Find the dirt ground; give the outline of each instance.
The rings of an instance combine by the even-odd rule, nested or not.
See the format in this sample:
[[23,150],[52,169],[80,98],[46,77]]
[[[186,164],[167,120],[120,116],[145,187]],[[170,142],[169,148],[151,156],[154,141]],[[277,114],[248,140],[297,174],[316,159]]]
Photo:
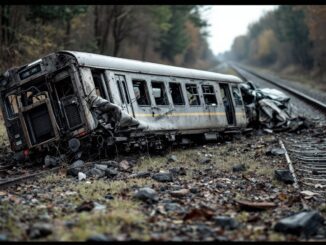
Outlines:
[[[272,147],[278,147],[278,134],[266,135],[236,138],[228,142],[206,144],[185,149],[177,148],[162,156],[139,155],[125,157],[121,156],[117,159],[118,171],[110,177],[92,177],[86,176],[86,180],[79,181],[77,177],[68,176],[65,167],[60,173],[47,176],[41,179],[0,191],[0,239],[16,241],[34,240],[47,241],[51,240],[60,241],[107,241],[114,240],[123,241],[127,240],[160,241],[208,241],[212,240],[225,241],[270,241],[325,240],[325,227],[321,228],[316,235],[308,237],[281,233],[274,230],[275,224],[281,219],[302,210],[300,195],[291,185],[287,185],[275,179],[273,170],[288,168],[284,155],[276,156],[265,154]],[[307,201],[310,206],[325,217],[326,211],[325,201],[315,196]],[[257,202],[261,205],[260,210],[246,208],[241,201]]]

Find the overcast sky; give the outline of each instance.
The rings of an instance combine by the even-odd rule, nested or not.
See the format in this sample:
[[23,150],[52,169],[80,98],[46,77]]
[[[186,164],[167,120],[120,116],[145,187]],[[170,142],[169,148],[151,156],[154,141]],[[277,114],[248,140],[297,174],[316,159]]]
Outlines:
[[216,55],[219,53],[229,50],[235,37],[246,33],[248,25],[253,22],[259,19],[264,13],[277,7],[278,6],[264,5],[258,5],[260,6],[252,5],[222,5],[218,6],[211,6],[211,9],[207,11],[202,17],[206,16],[208,22],[211,26],[207,28],[211,36],[208,39],[209,44],[214,54]]

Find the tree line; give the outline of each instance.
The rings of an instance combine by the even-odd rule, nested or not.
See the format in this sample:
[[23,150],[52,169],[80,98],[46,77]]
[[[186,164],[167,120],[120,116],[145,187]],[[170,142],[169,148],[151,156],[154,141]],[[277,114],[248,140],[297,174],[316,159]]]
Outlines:
[[225,54],[227,58],[263,67],[271,67],[277,69],[284,69],[292,66],[297,68],[297,70],[306,71],[321,76],[325,80],[326,70],[326,47],[325,43],[326,39],[326,6],[309,5],[301,6],[292,6],[282,5],[272,11],[268,12],[256,22],[250,25],[247,34],[239,36],[234,40],[231,51]]
[[50,53],[60,50],[70,50],[99,53],[112,56],[136,59],[202,69],[207,69],[216,64],[215,58],[207,43],[207,33],[206,29],[208,25],[201,16],[200,12],[205,11],[205,7],[196,5],[136,5],[51,5],[0,5],[0,71],[32,61]]

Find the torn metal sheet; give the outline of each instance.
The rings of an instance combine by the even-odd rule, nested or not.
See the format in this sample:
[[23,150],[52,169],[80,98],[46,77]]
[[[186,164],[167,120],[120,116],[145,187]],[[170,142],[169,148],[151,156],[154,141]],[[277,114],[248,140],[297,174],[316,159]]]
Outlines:
[[293,106],[290,102],[290,97],[284,93],[276,89],[264,88],[260,88],[256,87],[251,81],[240,85],[241,90],[243,97],[246,109],[246,113],[249,120],[251,124],[267,129],[272,129],[275,131],[287,130],[294,131],[299,129],[306,124],[304,124],[305,118],[294,114],[292,108]]

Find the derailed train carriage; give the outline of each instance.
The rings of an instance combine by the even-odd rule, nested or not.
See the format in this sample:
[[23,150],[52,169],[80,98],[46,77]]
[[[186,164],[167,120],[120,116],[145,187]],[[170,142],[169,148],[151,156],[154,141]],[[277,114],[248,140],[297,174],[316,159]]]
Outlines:
[[207,140],[214,140],[222,133],[238,131],[244,129],[248,123],[239,87],[242,80],[238,77],[210,72],[151,63],[81,52],[61,51],[44,57],[27,65],[10,69],[0,76],[1,107],[5,124],[12,149],[16,154],[16,158],[21,160],[34,156],[40,156],[47,152],[56,151],[63,152],[69,148],[74,151],[81,145],[85,150],[92,151],[100,149],[108,152],[118,146],[126,150],[134,148],[154,148],[159,149],[174,142],[186,142],[194,136],[202,136]]

